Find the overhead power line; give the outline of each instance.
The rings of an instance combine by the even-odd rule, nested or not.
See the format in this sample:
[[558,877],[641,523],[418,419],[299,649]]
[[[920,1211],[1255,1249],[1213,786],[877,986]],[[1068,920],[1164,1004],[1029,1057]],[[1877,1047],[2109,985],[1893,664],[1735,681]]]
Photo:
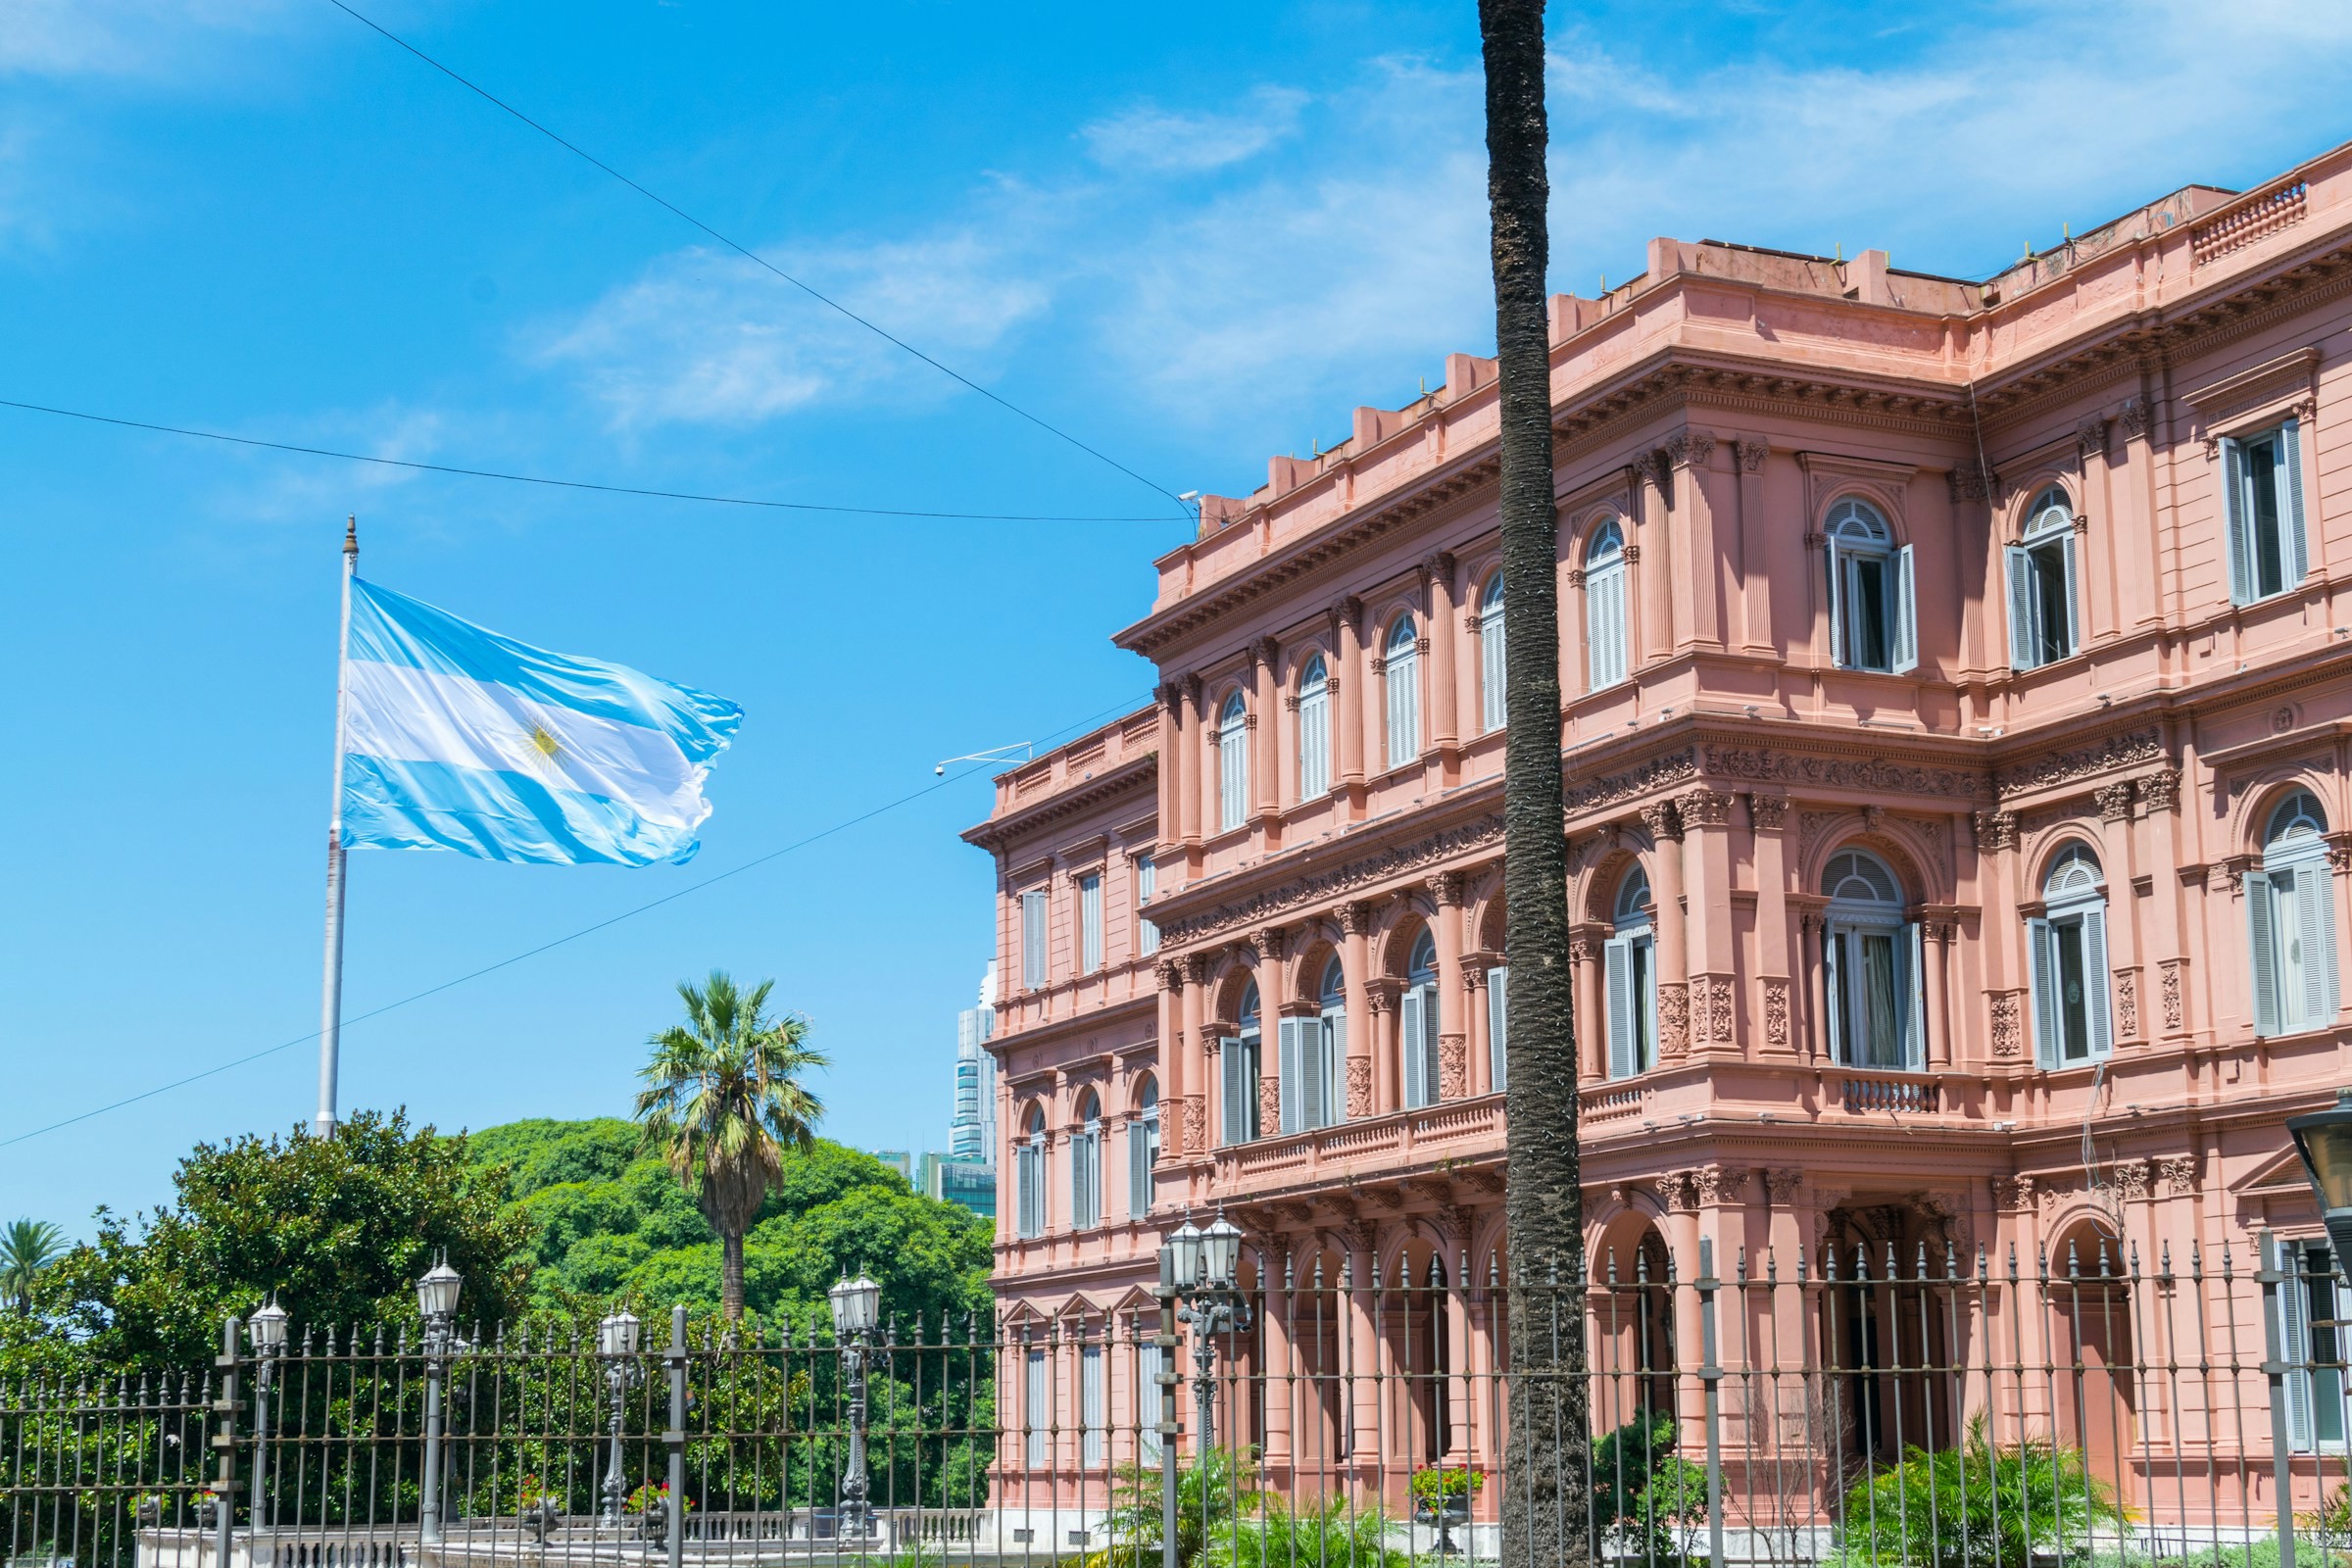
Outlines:
[[1092,445],[975,381],[758,254],[519,110],[341,0],[328,3],[507,115],[755,265],[961,385],[1170,500],[1186,517],[1191,515],[1180,497]]
[[408,470],[614,495],[734,507],[806,513],[919,519],[1042,523],[1154,523],[1166,520],[1156,516],[1068,515],[1012,514],[982,514],[862,507],[674,491],[510,472],[375,456],[140,420],[2,398],[0,407],[125,428]]
[[[853,816],[699,882],[486,965],[342,1020],[344,1028],[386,1014],[533,958],[701,892],[897,809],[987,769],[985,765],[969,768]],[[0,1140],[0,1150],[27,1142],[316,1041],[320,1031],[315,1030],[40,1127]],[[1110,707],[1043,737],[1047,742],[1084,730],[1115,714],[1141,706],[1149,698],[1139,698]]]

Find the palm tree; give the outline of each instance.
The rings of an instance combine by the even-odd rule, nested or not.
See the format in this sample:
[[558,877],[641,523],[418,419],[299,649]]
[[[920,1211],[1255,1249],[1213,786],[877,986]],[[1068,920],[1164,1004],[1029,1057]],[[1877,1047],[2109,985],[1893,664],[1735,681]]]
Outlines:
[[652,1035],[653,1057],[640,1075],[647,1085],[634,1102],[644,1146],[660,1148],[669,1167],[722,1240],[722,1307],[729,1321],[741,1321],[744,1309],[744,1236],[779,1177],[784,1151],[807,1152],[824,1105],[801,1081],[803,1073],[829,1065],[828,1057],[805,1045],[808,1023],[798,1014],[770,1020],[763,1011],[774,982],[766,980],[743,994],[725,971],[712,970],[704,986],[679,983],[687,1020]]
[[54,1223],[20,1217],[0,1233],[0,1294],[6,1294],[20,1314],[30,1314],[32,1289],[37,1277],[64,1253],[64,1232]]
[[1586,1487],[1583,1309],[1571,1291],[1561,1311],[1539,1286],[1576,1281],[1583,1262],[1577,1050],[1574,1041],[1566,899],[1551,412],[1544,286],[1548,254],[1544,0],[1478,0],[1485,67],[1500,416],[1500,522],[1506,606],[1505,938],[1511,970],[1506,1031],[1506,1240],[1515,1289],[1508,1293],[1509,1428],[1519,1460],[1505,1475],[1503,1562],[1511,1568],[1588,1558]]

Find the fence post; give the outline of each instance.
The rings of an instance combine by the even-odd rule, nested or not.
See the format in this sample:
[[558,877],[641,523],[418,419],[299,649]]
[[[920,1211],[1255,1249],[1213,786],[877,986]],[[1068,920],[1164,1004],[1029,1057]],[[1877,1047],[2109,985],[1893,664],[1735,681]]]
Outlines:
[[233,1314],[223,1319],[220,1353],[215,1362],[221,1375],[213,1410],[220,1418],[219,1430],[211,1441],[220,1461],[214,1491],[216,1505],[216,1568],[229,1568],[232,1541],[235,1494],[235,1418],[237,1395],[237,1353],[240,1320]]
[[2293,1278],[2279,1269],[2286,1252],[2276,1235],[2267,1229],[2259,1234],[2261,1267],[2256,1276],[2263,1297],[2266,1356],[2262,1369],[2268,1381],[2274,1461],[2274,1483],[2280,1568],[2294,1568],[2295,1556],[2291,1488],[2291,1459],[2285,1380],[2292,1370],[2285,1360],[2282,1340],[2283,1304],[2279,1294],[2282,1281],[2292,1289]]
[[1692,1285],[1698,1297],[1702,1342],[1702,1363],[1696,1374],[1702,1383],[1706,1450],[1707,1504],[1709,1527],[1709,1558],[1712,1568],[1725,1568],[1725,1546],[1722,1502],[1722,1467],[1720,1418],[1720,1381],[1723,1375],[1718,1354],[1716,1293],[1721,1283],[1714,1275],[1713,1239],[1701,1237],[1698,1243],[1698,1274]]
[[684,1494],[687,1387],[687,1307],[677,1303],[672,1309],[670,1342],[666,1357],[669,1391],[669,1422],[663,1437],[667,1449],[667,1515],[666,1553],[668,1568],[682,1568],[686,1506]]

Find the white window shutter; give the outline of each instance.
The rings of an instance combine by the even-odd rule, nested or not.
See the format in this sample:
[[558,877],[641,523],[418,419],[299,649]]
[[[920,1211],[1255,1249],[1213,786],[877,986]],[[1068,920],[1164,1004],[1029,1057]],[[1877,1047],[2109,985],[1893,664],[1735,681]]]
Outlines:
[[1126,1138],[1128,1174],[1128,1208],[1130,1218],[1141,1218],[1150,1210],[1152,1179],[1148,1124],[1141,1116],[1129,1122]]
[[1023,984],[1029,989],[1043,989],[1047,983],[1047,895],[1041,891],[1031,891],[1021,895]]
[[2294,890],[2297,903],[2297,936],[2302,950],[2299,956],[2301,1027],[2316,1028],[2330,1023],[2334,1012],[2334,947],[2332,879],[2324,859],[2314,858],[2295,869]]
[[2032,962],[2033,1021],[2036,1061],[2044,1069],[2056,1068],[2063,1054],[2056,966],[2050,921],[2036,917],[2028,922]]
[[1894,620],[1889,641],[1892,652],[1890,666],[1892,672],[1906,672],[1916,668],[1918,662],[1918,642],[1914,557],[1914,546],[1904,544],[1895,556],[1895,590],[1892,614]]
[[1299,792],[1301,801],[1319,799],[1329,789],[1327,687],[1303,697],[1298,708]]
[[2273,1267],[2286,1276],[2278,1287],[2281,1308],[2280,1341],[2282,1357],[2289,1369],[2284,1379],[2288,1395],[2288,1436],[2291,1448],[2308,1451],[2312,1446],[2312,1380],[2307,1369],[2311,1356],[2307,1282],[2297,1247],[2275,1236],[2271,1241],[2277,1251],[2271,1262]]
[[1346,1096],[1347,1017],[1343,1008],[1325,1013],[1323,1020],[1323,1075],[1324,1089],[1323,1125],[1338,1125],[1347,1115]]
[[2243,453],[2239,443],[2231,438],[2221,442],[2224,471],[2223,488],[2231,602],[2245,604],[2254,597],[2254,576],[2252,566],[2252,519],[2245,505]]
[[1423,994],[1418,986],[1406,989],[1400,1001],[1400,1051],[1403,1068],[1404,1102],[1409,1108],[1429,1104],[1430,1096],[1426,1070],[1425,1022],[1422,1009]]
[[1488,1022],[1491,1083],[1494,1091],[1500,1092],[1507,1090],[1507,995],[1509,970],[1507,966],[1496,966],[1488,971]]
[[1633,1077],[1640,1070],[1635,1055],[1635,1005],[1631,937],[1620,936],[1608,939],[1603,949],[1608,1009],[1608,1073],[1613,1080]]
[[1286,1016],[1279,1019],[1278,1038],[1278,1069],[1279,1132],[1287,1134],[1302,1130],[1301,1110],[1303,1103],[1301,1050],[1301,1018]]
[[2009,635],[2012,668],[2019,670],[2034,668],[2040,661],[2040,641],[2035,631],[2038,600],[2035,593],[2031,553],[2022,546],[2004,547],[2006,564],[2009,610]]
[[2089,1034],[2088,1045],[2090,1056],[2094,1058],[2107,1054],[2111,1049],[2110,1004],[2111,978],[2109,970],[2105,933],[2105,908],[2103,905],[2086,909],[2082,916],[2084,975]]
[[1505,627],[1502,610],[1498,606],[1484,616],[1481,629],[1482,690],[1484,728],[1490,732],[1503,728],[1507,710],[1506,693]]
[[1833,924],[1825,926],[1822,941],[1825,997],[1828,1016],[1823,1020],[1831,1060],[1849,1065],[1857,1064],[1851,1036],[1853,1010],[1847,989],[1849,983],[1843,960],[1846,949],[1844,927]]
[[1843,579],[1837,538],[1833,535],[1828,539],[1825,550],[1829,590],[1830,633],[1833,664],[1841,667],[1846,666],[1845,646],[1842,633],[1846,583]]
[[1251,1108],[1248,1103],[1245,1054],[1242,1041],[1237,1037],[1222,1037],[1219,1044],[1220,1078],[1222,1087],[1221,1121],[1222,1143],[1237,1144],[1249,1140]]
[[2308,546],[2304,522],[2303,490],[2300,467],[2300,429],[2298,420],[2289,418],[2280,429],[2278,439],[2281,450],[2281,462],[2277,480],[2283,492],[2279,499],[2278,513],[2283,532],[2288,572],[2292,580],[2299,581],[2308,574]]
[[1052,1420],[1048,1392],[1048,1372],[1045,1351],[1032,1350],[1027,1353],[1025,1396],[1023,1417],[1026,1430],[1025,1451],[1028,1467],[1039,1468],[1047,1464],[1047,1447]]
[[2282,967],[2277,946],[2272,885],[2268,874],[2249,871],[2242,882],[2249,926],[2249,954],[2256,1035],[2270,1038],[2281,1032],[2279,978]]
[[2067,653],[2071,656],[2082,651],[2082,644],[2079,624],[2079,604],[2082,587],[2080,575],[2075,534],[2071,530],[2060,538],[2064,568],[2063,588],[2067,613],[2066,638]]
[[1080,884],[1082,967],[1084,972],[1092,973],[1102,967],[1102,877],[1100,873],[1092,873],[1082,878]]
[[1910,1071],[1924,1071],[1926,1067],[1925,975],[1924,935],[1921,922],[1914,921],[1905,923],[1898,950],[1907,971],[1899,1004],[1905,1005],[1905,1038],[1900,1055],[1902,1067]]

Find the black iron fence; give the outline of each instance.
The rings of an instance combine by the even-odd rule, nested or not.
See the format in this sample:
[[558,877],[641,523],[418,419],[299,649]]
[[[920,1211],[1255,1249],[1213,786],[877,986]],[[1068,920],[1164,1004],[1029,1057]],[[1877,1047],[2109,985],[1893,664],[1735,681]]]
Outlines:
[[[2341,1335],[2351,1298],[2324,1244],[2262,1239],[2260,1257],[2139,1251],[2102,1239],[2033,1259],[1892,1242],[1806,1258],[1678,1258],[1653,1235],[1578,1278],[1505,1284],[1499,1264],[1422,1254],[1380,1269],[1314,1252],[1263,1263],[1229,1297],[1085,1306],[1049,1319],[890,1325],[845,1344],[825,1325],[764,1324],[729,1333],[675,1310],[628,1353],[605,1353],[594,1325],[296,1331],[271,1354],[230,1323],[211,1368],[0,1386],[0,1531],[11,1564],[111,1568],[392,1568],[456,1560],[1036,1562],[1358,1565],[1487,1559],[1533,1540],[1541,1562],[1933,1563],[1934,1568],[2352,1565],[2346,1460],[2352,1411]],[[1512,1372],[1512,1326],[1538,1339],[1537,1370]]]

